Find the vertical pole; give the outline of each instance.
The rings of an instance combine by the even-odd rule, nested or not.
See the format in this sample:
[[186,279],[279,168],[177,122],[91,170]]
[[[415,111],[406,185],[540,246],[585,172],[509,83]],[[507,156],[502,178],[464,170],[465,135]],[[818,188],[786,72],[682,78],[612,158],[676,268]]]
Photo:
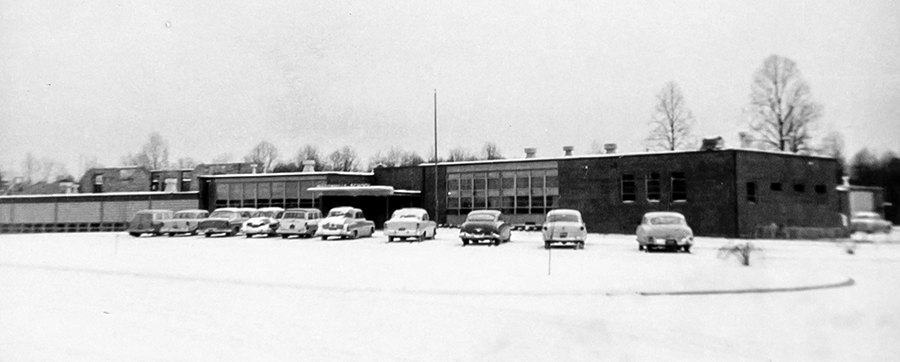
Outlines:
[[437,222],[440,222],[439,211],[439,201],[438,178],[438,153],[437,118],[437,103],[436,88],[434,91],[434,195],[435,217],[434,217]]
[[552,248],[548,248],[548,276],[552,275],[551,274],[552,258],[552,251],[551,253]]

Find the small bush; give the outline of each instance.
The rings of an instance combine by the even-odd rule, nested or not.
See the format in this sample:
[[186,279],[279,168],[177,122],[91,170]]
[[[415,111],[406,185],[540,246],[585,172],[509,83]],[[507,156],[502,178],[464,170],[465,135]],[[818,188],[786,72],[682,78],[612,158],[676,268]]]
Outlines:
[[761,250],[748,242],[743,243],[731,243],[721,247],[718,250],[718,257],[722,259],[726,259],[731,256],[735,256],[742,265],[746,266],[750,266],[751,255]]

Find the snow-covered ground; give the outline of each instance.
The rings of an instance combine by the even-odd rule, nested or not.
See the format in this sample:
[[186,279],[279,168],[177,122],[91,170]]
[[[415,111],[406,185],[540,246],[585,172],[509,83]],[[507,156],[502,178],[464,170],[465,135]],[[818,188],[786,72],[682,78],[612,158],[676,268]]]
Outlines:
[[[498,247],[461,246],[455,229],[440,229],[436,241],[387,243],[384,236],[353,240],[173,237],[133,238],[121,233],[0,235],[0,361],[490,361],[613,360],[804,361],[895,360],[900,354],[900,247],[896,235],[855,235],[861,241],[851,256],[838,241],[751,241],[760,248],[747,267],[717,256],[717,249],[730,240],[699,237],[691,253],[639,253],[632,235],[590,235],[584,251],[558,247],[547,252],[537,232],[513,232],[513,241]],[[853,286],[791,292],[694,295],[649,295],[640,293],[740,290],[816,286],[841,283],[853,278]]]

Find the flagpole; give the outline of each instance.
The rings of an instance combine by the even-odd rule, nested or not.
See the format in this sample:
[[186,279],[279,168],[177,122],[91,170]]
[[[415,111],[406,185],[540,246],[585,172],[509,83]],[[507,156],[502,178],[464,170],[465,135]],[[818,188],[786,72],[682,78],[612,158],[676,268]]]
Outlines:
[[439,202],[438,181],[438,147],[437,124],[437,101],[436,88],[434,91],[434,195],[435,216],[434,218],[436,222],[440,223],[439,212]]

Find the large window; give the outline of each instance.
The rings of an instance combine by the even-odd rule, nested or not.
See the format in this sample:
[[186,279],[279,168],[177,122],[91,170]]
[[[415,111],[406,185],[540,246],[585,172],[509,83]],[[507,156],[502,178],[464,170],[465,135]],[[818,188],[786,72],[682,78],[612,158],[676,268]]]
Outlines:
[[659,202],[661,198],[661,194],[660,173],[651,173],[647,175],[646,182],[646,197],[648,201],[653,202]]
[[190,191],[191,182],[192,178],[192,171],[182,171],[181,176],[180,191]]
[[633,174],[621,174],[621,202],[636,202],[636,190],[635,179]]
[[537,169],[533,170],[477,172],[449,172],[447,176],[447,209],[449,214],[455,214],[464,215],[473,210],[484,209],[498,209],[507,214],[513,214],[546,213],[554,204],[558,197],[557,171],[553,169]]
[[683,172],[671,172],[671,200],[674,202],[682,202],[687,201],[687,191],[685,175]]

